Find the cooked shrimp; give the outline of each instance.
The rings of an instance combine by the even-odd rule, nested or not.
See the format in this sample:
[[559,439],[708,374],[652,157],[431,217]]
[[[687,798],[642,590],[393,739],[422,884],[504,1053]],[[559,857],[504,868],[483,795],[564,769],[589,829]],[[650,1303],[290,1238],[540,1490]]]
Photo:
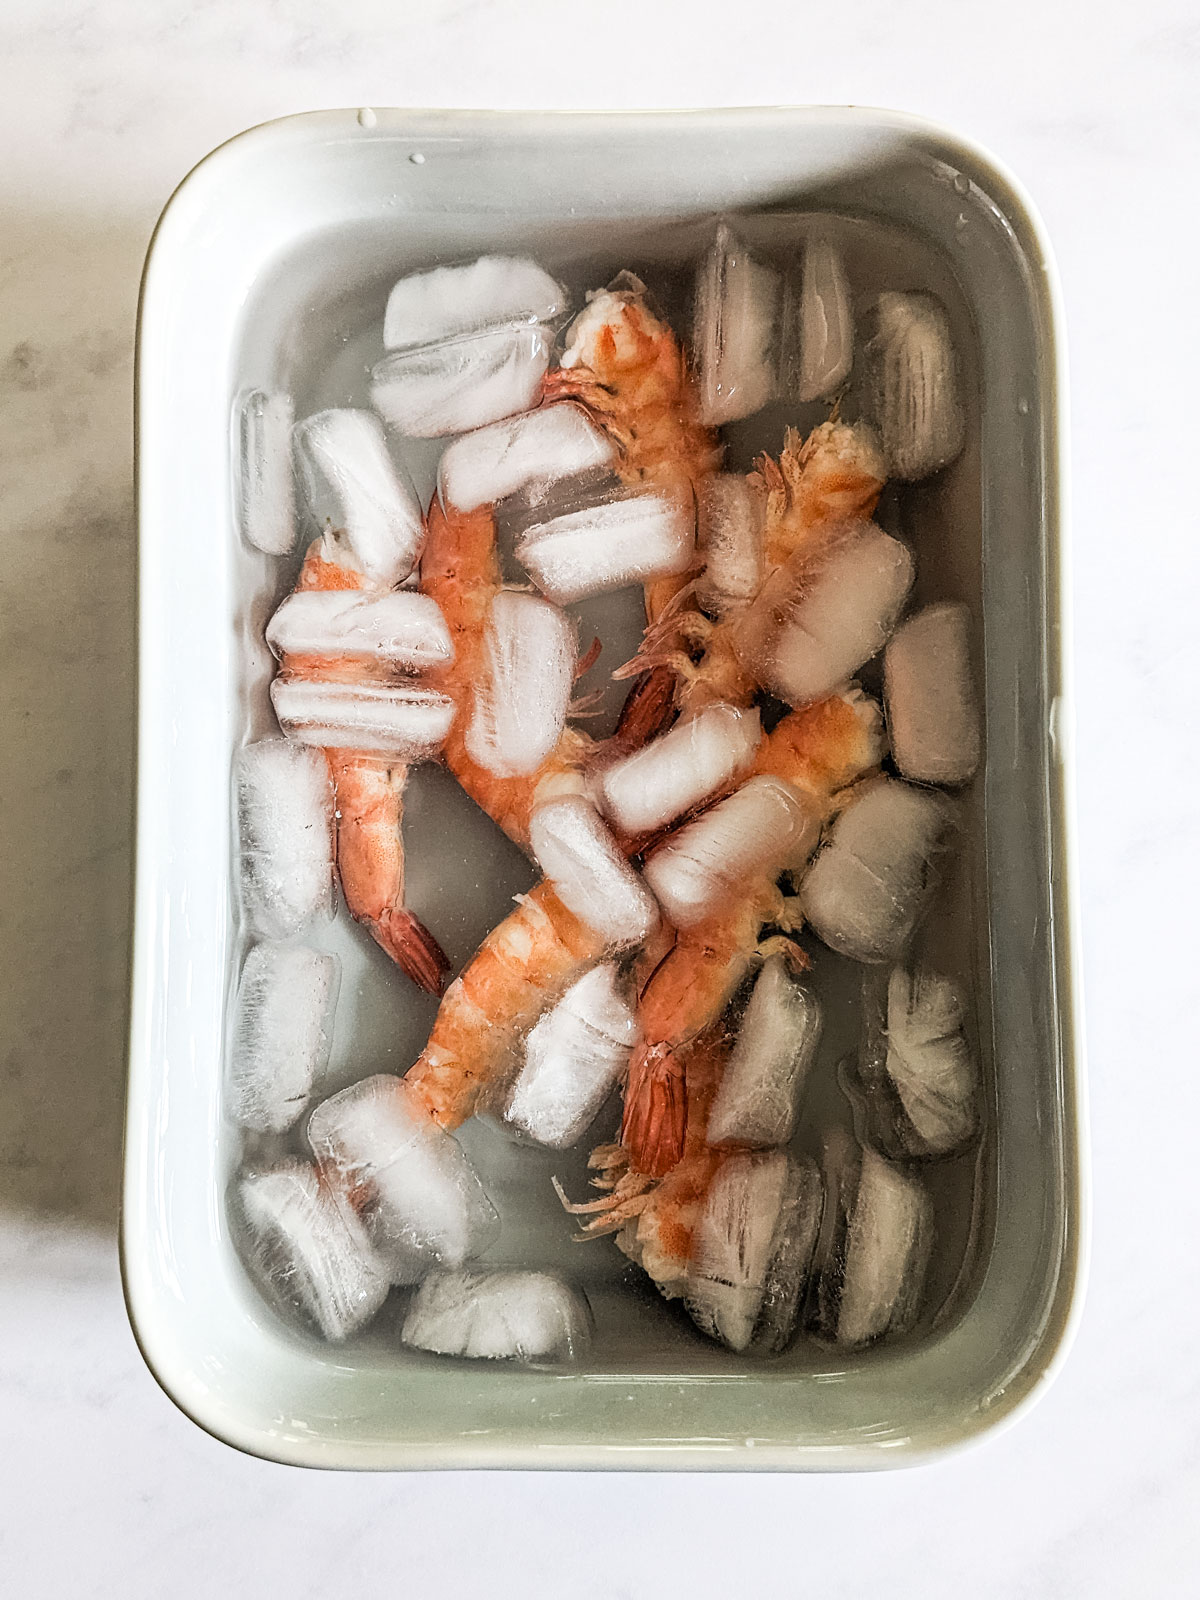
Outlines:
[[[694,499],[697,483],[719,466],[721,451],[715,432],[699,422],[699,401],[679,342],[670,326],[650,309],[644,283],[625,271],[606,289],[592,294],[585,309],[570,326],[560,367],[546,376],[547,396],[577,398],[618,447],[617,473],[625,483],[647,485]],[[674,670],[666,660],[640,669],[623,714],[623,733],[631,749],[670,723]],[[675,641],[669,621],[677,596],[689,585],[688,574],[661,578],[645,588],[648,627],[658,629],[659,650],[668,650]]]
[[[450,964],[435,938],[404,904],[404,861],[401,828],[407,765],[386,758],[346,749],[328,749],[325,753],[335,788],[336,844],[338,872],[347,908],[402,970],[422,988],[440,995]],[[309,547],[296,585],[298,591],[367,589],[365,577],[347,560],[335,559],[339,548],[322,536]],[[282,670],[291,675],[358,680],[387,675],[387,671],[359,660],[305,654],[283,656]]]
[[500,777],[473,759],[465,743],[473,712],[475,688],[482,676],[486,624],[491,603],[503,586],[495,540],[495,510],[487,505],[466,513],[435,501],[430,510],[426,546],[422,563],[423,591],[436,600],[449,627],[456,655],[446,681],[460,708],[443,747],[443,759],[466,792],[517,843],[527,849],[529,818],[537,802],[552,793],[570,788],[594,744],[584,732],[566,725],[556,747],[532,774]]
[[[645,484],[691,496],[694,480],[714,468],[718,454],[713,433],[696,422],[696,405],[678,341],[672,330],[646,307],[644,286],[626,274],[612,288],[595,294],[570,330],[562,368],[546,376],[545,401],[575,399],[617,446],[616,474],[627,484]],[[474,686],[480,681],[485,630],[492,601],[503,585],[495,538],[495,507],[486,504],[468,512],[436,502],[431,509],[422,568],[423,590],[437,601],[450,628],[457,654],[451,677],[460,709],[444,750],[445,761],[467,792],[516,842],[527,847],[529,814],[539,799],[568,788],[594,748],[592,739],[567,725],[556,748],[532,774],[500,778],[472,759],[465,742],[474,707]],[[673,717],[672,685],[666,672],[635,686],[623,712],[617,735],[621,748],[636,748]],[[657,617],[687,579],[667,578],[647,586],[648,615]]]
[[555,1188],[567,1212],[586,1218],[577,1236],[580,1240],[616,1233],[618,1247],[645,1270],[668,1299],[681,1294],[687,1275],[693,1232],[712,1178],[729,1153],[708,1146],[705,1135],[711,1106],[728,1058],[730,1042],[721,1028],[712,1028],[681,1051],[689,1115],[681,1159],[664,1178],[654,1179],[632,1168],[627,1150],[621,1145],[601,1145],[589,1157],[593,1187],[603,1192],[595,1200],[571,1203],[555,1179]]
[[[760,948],[757,940],[764,923],[795,932],[794,913],[773,878],[747,881],[735,901],[706,921],[679,934],[674,945],[646,985],[638,1010],[643,1037],[630,1062],[621,1140],[635,1172],[661,1178],[677,1164],[683,1151],[689,1115],[680,1049],[720,1015]],[[878,764],[882,754],[878,708],[864,697],[849,692],[791,713],[762,742],[755,773],[780,778],[828,809],[835,793]]]
[[[816,550],[844,521],[872,514],[884,485],[886,470],[877,438],[870,426],[830,420],[814,429],[806,439],[789,427],[778,461],[764,453],[749,476],[765,500],[763,535],[763,582],[800,550]],[[624,678],[649,670],[670,672],[678,686],[677,699],[684,714],[716,702],[747,704],[758,687],[741,663],[733,646],[734,626],[742,607],[733,608],[717,623],[689,604],[691,589],[682,589],[657,626],[649,626],[641,651],[616,674]]]
[[603,941],[565,907],[545,881],[519,900],[517,909],[495,928],[445,995],[424,1050],[405,1078],[417,1090],[439,1123],[452,1130],[480,1110],[501,1086],[514,1044],[543,1011],[559,999],[570,983],[603,954]]

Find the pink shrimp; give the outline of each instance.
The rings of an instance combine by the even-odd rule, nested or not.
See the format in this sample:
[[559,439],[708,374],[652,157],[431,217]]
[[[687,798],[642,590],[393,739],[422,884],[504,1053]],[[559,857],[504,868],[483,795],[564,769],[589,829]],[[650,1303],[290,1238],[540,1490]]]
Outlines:
[[[435,938],[404,904],[404,861],[401,828],[407,764],[355,750],[329,749],[325,753],[335,788],[337,829],[337,862],[342,891],[350,913],[414,982],[432,994],[440,994],[451,965]],[[330,559],[326,540],[320,537],[309,547],[297,583],[297,590],[357,590],[368,587],[360,572],[351,565]],[[387,677],[387,670],[358,660],[308,654],[285,655],[280,669],[289,676],[362,681]]]
[[556,1000],[580,971],[600,958],[604,942],[565,907],[545,881],[520,899],[516,910],[493,930],[465,969],[446,992],[424,1050],[405,1078],[420,1094],[435,1119],[452,1130],[484,1107],[503,1079],[506,1058],[520,1035]]
[[[691,497],[693,483],[717,464],[715,436],[696,422],[696,405],[678,341],[670,328],[647,308],[644,287],[625,274],[612,288],[597,293],[571,327],[563,367],[546,376],[544,402],[576,400],[617,446],[616,474],[627,484],[645,484]],[[491,603],[503,585],[495,543],[495,508],[488,504],[467,512],[436,502],[430,512],[422,569],[423,589],[437,601],[450,628],[457,655],[451,678],[460,708],[443,753],[447,764],[471,797],[517,842],[527,846],[529,815],[537,799],[569,782],[589,760],[594,742],[576,728],[565,728],[556,748],[532,774],[499,778],[471,758],[465,742],[481,672],[485,630]],[[666,670],[636,685],[629,697],[617,731],[617,748],[630,749],[652,736],[673,716],[673,684]],[[647,587],[647,608],[652,617],[664,608],[684,580],[669,577]]]
[[[877,438],[870,426],[830,420],[814,429],[806,439],[789,427],[778,461],[764,453],[748,478],[764,503],[763,544],[763,581],[800,552],[817,552],[846,521],[871,516],[884,486],[886,470]],[[717,702],[747,704],[758,688],[734,651],[734,629],[740,606],[716,622],[689,603],[693,590],[684,586],[647,631],[640,653],[617,672],[618,677],[665,671],[677,686],[677,700],[685,715]]]
[[590,1184],[602,1193],[594,1200],[571,1203],[556,1179],[554,1186],[565,1209],[571,1214],[586,1218],[577,1237],[582,1240],[615,1232],[619,1247],[642,1266],[669,1299],[679,1293],[687,1274],[693,1231],[708,1187],[727,1154],[706,1144],[706,1131],[710,1111],[731,1048],[723,1029],[712,1027],[680,1051],[689,1113],[681,1157],[666,1176],[657,1180],[631,1166],[629,1151],[621,1144],[602,1145],[592,1152],[588,1165],[595,1174]]
[[[630,1062],[621,1139],[632,1169],[653,1179],[666,1175],[679,1161],[684,1147],[689,1114],[681,1048],[717,1019],[756,955],[760,927],[769,922],[789,929],[793,916],[773,878],[747,880],[735,900],[703,923],[683,931],[646,986],[638,1009],[643,1038]],[[791,713],[764,739],[756,765],[758,775],[779,777],[829,810],[834,794],[878,764],[882,753],[878,709],[863,696],[838,695]]]

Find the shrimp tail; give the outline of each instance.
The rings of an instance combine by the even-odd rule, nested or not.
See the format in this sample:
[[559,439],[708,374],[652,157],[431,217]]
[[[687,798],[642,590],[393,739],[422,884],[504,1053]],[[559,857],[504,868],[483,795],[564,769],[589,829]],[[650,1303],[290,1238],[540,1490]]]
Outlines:
[[414,983],[432,995],[441,997],[452,965],[435,937],[413,913],[403,908],[389,907],[377,919],[360,918],[377,943]]
[[683,1154],[687,1122],[687,1102],[683,1063],[671,1045],[660,1043],[652,1046],[642,1045],[635,1053],[630,1064],[620,1142],[629,1154],[631,1167],[642,1175],[654,1178],[663,1177],[677,1165]]

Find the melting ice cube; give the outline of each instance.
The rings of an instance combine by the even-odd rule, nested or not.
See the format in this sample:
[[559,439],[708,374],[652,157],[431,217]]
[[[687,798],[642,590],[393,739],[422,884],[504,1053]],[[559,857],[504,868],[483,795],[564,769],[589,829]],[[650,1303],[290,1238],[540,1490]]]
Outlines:
[[553,341],[547,329],[520,327],[391,355],[378,364],[372,372],[371,401],[382,416],[401,433],[416,438],[434,438],[473,430],[528,409],[538,400]]
[[424,541],[424,524],[421,507],[409,483],[400,475],[391,457],[380,420],[367,410],[333,409],[313,414],[295,426],[293,449],[312,513],[320,525],[328,528],[335,544],[347,546],[353,565],[373,583],[390,588],[407,577],[415,565]]
[[236,1194],[246,1232],[251,1270],[273,1298],[303,1313],[330,1342],[341,1342],[373,1316],[388,1294],[389,1282],[356,1215],[343,1197],[319,1181],[315,1168],[297,1159],[268,1172],[242,1177]]
[[275,677],[270,687],[271,699],[281,727],[291,738],[322,748],[352,749],[393,755],[407,762],[431,757],[441,745],[453,722],[455,703],[441,692],[411,684],[367,685],[284,676]]
[[701,420],[715,427],[752,415],[775,396],[781,286],[779,274],[755,260],[725,221],[718,225],[715,240],[697,275],[693,346],[698,382]]
[[817,564],[804,556],[778,569],[737,623],[734,641],[739,654],[760,682],[794,706],[810,703],[838,688],[883,647],[900,613],[913,581],[914,563],[908,548],[869,522],[850,525]]
[[685,1299],[692,1317],[705,1332],[740,1353],[756,1342],[780,1350],[791,1336],[820,1221],[820,1186],[815,1167],[809,1161],[796,1162],[779,1150],[735,1155],[724,1162],[711,1182],[693,1236],[692,1261]]
[[694,557],[694,510],[679,498],[661,494],[624,492],[585,508],[574,510],[527,528],[517,543],[516,554],[543,593],[558,604],[569,604],[585,597],[685,571]]
[[888,292],[881,295],[874,310],[874,331],[864,350],[871,373],[875,414],[892,476],[907,480],[921,479],[955,459],[962,448],[965,426],[954,347],[945,310],[931,295]]
[[697,598],[702,606],[720,618],[751,600],[761,587],[764,576],[763,536],[766,498],[762,487],[742,474],[719,473],[706,476],[698,486],[697,548],[705,563],[703,574],[697,582]]
[[320,1104],[309,1119],[308,1138],[325,1180],[349,1196],[380,1256],[388,1262],[394,1283],[415,1282],[433,1265],[457,1267],[489,1246],[499,1228],[497,1215],[457,1140],[443,1130],[401,1078],[380,1074],[363,1080]]
[[237,992],[230,1052],[229,1105],[232,1118],[242,1126],[261,1132],[282,1132],[292,1125],[305,1107],[328,1061],[339,980],[338,958],[307,947],[273,943],[257,944],[247,955]]
[[970,779],[978,763],[980,742],[977,711],[969,657],[970,610],[965,604],[945,603],[927,607],[901,625],[889,642],[884,657],[885,698],[892,754],[902,774],[918,782],[958,785]]
[[399,280],[390,292],[384,319],[384,345],[389,350],[406,349],[523,324],[553,323],[567,310],[567,292],[536,262],[527,258],[484,256],[469,264],[442,267],[414,273]]
[[330,909],[333,877],[332,789],[326,762],[320,753],[282,740],[266,740],[242,748],[234,759],[234,780],[238,815],[241,888],[244,911],[252,929],[268,938],[285,938],[299,932],[321,910]]
[[784,959],[776,954],[766,962],[756,982],[708,1120],[707,1139],[710,1144],[734,1143],[763,1147],[781,1146],[791,1138],[801,1096],[820,1038],[822,1023],[821,1010],[813,994],[790,976]]
[[775,877],[786,868],[797,868],[807,860],[817,841],[821,821],[813,802],[776,777],[756,777],[667,838],[650,853],[645,865],[645,876],[669,920],[681,929],[703,922],[758,881]]
[[888,977],[881,1017],[868,999],[868,1025],[856,1065],[843,1069],[845,1085],[863,1116],[866,1140],[891,1159],[939,1157],[961,1150],[971,1142],[977,1128],[978,1067],[965,1034],[966,1002],[961,988],[950,978],[923,968],[909,970],[898,966]]
[[640,876],[632,869],[592,804],[581,796],[569,796],[540,805],[530,819],[530,844],[536,859],[565,906],[601,936],[613,949],[643,943],[658,923],[658,909]]
[[905,1331],[916,1318],[933,1241],[933,1204],[921,1181],[864,1148],[858,1186],[847,1233],[844,1274],[837,1325],[837,1342],[854,1347],[886,1334]]
[[443,502],[466,511],[520,492],[541,493],[553,482],[612,465],[616,448],[577,405],[565,402],[540,407],[515,418],[497,422],[456,439],[444,451],[439,466],[439,489]]
[[852,366],[854,330],[848,283],[838,249],[827,239],[815,237],[804,246],[798,292],[790,295],[785,321],[785,385],[790,397],[803,404],[831,395],[847,378]]
[[909,939],[936,879],[936,865],[948,842],[954,814],[948,799],[892,779],[881,779],[864,786],[841,813],[803,881],[800,893],[804,915],[824,942],[843,954],[865,963],[894,960]]
[[472,716],[464,737],[469,756],[487,770],[503,777],[534,772],[557,744],[564,727],[572,691],[577,653],[577,632],[574,622],[557,607],[534,595],[504,589],[493,598],[484,635],[481,668],[474,684],[475,695]]
[[523,1067],[515,1082],[506,1111],[507,1120],[541,1144],[553,1148],[566,1148],[582,1137],[625,1070],[638,1034],[637,1023],[612,963],[594,967],[566,991],[561,1000],[538,1021],[527,1038]]
[[438,1354],[478,1359],[511,1359],[525,1361],[570,1361],[578,1358],[586,1348],[591,1333],[591,1313],[583,1294],[553,1273],[503,1269],[435,1272],[425,1279],[414,1296],[401,1335],[404,1344]]
[[730,784],[752,765],[759,746],[761,726],[758,712],[718,703],[703,710],[629,756],[619,759],[601,771],[594,784],[598,805],[623,833],[633,835],[661,828]]
[[240,529],[246,541],[269,555],[286,555],[292,550],[296,536],[291,436],[293,423],[293,408],[290,396],[253,390],[239,396],[235,403],[234,420],[235,475]]
[[351,590],[323,591],[299,591],[287,596],[268,623],[266,641],[277,656],[307,654],[375,660],[406,671],[422,672],[446,665],[453,659],[453,643],[441,612],[433,598],[408,589],[373,596]]

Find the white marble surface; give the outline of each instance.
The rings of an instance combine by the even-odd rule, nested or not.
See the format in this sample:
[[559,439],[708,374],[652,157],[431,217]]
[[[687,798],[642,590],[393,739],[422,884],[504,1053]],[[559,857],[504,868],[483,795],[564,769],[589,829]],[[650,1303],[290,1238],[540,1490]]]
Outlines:
[[[1195,504],[1200,23],[1193,0],[1011,4],[984,10],[942,0],[807,7],[756,0],[675,8],[615,0],[599,9],[465,0],[181,4],[180,0],[9,0],[0,20],[0,492],[3,624],[0,1132],[0,1561],[6,1592],[25,1595],[325,1595],[351,1590],[445,1596],[817,1594],[946,1597],[1186,1596],[1200,1590],[1200,1383],[1195,1362],[1198,1090],[1193,930],[1198,878],[1196,621],[1200,580]],[[129,870],[133,648],[130,396],[137,278],[152,223],[175,182],[208,149],[245,126],[290,111],[335,105],[685,105],[810,101],[894,104],[945,122],[988,144],[1022,176],[1045,214],[1064,277],[1071,349],[1081,857],[1095,1174],[1095,1235],[1090,1298],[1075,1352],[1054,1389],[1014,1430],[936,1468],[862,1478],[336,1476],[296,1472],[238,1456],[179,1416],[143,1369],[125,1320],[115,1251]]]

